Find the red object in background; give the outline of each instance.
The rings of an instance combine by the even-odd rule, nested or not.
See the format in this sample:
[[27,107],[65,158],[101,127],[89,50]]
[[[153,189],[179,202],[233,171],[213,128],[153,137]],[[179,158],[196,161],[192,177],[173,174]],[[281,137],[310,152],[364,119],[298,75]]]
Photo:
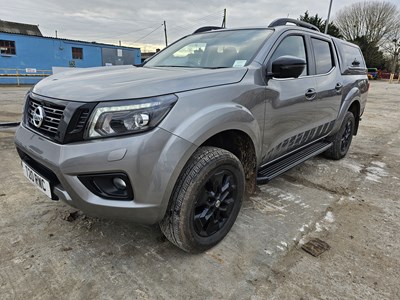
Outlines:
[[[384,72],[386,73],[381,73],[380,76],[380,78],[385,79],[390,79],[390,75],[391,73]],[[396,79],[397,81],[399,74],[395,74],[394,79]]]

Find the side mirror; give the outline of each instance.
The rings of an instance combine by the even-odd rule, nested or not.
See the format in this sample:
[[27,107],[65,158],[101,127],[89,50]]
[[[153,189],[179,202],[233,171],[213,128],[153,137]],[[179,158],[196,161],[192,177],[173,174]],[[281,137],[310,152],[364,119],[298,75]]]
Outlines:
[[306,66],[306,61],[303,59],[298,57],[290,56],[281,56],[272,62],[272,74],[269,74],[276,78],[296,78],[300,76],[304,70]]

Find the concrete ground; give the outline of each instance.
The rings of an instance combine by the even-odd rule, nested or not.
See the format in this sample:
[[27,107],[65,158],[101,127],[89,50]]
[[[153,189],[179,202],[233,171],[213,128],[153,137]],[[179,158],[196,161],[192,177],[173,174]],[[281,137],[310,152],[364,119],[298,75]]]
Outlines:
[[[302,164],[264,186],[260,186],[257,193],[245,201],[236,223],[227,237],[218,245],[206,253],[195,255],[184,253],[166,240],[157,226],[146,226],[92,218],[74,210],[63,203],[51,201],[25,179],[13,143],[13,129],[0,127],[0,299],[400,299],[400,134],[400,85],[372,81],[368,103],[359,131],[346,158],[340,161],[332,161],[317,157]],[[19,121],[26,88],[0,87],[0,122]],[[301,245],[313,237],[319,237],[332,247],[319,257],[313,257],[302,250]]]

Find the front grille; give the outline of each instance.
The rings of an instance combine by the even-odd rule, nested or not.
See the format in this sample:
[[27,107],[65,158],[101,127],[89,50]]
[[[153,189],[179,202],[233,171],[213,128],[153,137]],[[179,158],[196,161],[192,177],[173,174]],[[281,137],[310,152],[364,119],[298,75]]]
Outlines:
[[81,132],[84,128],[86,124],[87,120],[89,116],[89,109],[83,109],[78,120],[74,129],[74,132]]
[[[93,102],[89,102],[89,103],[56,99],[46,97],[32,93],[29,94],[25,107],[25,111],[24,124],[32,130],[53,141],[62,144],[80,141],[84,140],[84,131],[90,115],[94,108],[99,103]],[[35,110],[39,106],[43,108],[45,117],[40,127],[36,127],[33,120]]]
[[[61,118],[62,118],[65,107],[53,105],[54,104],[48,105],[50,104],[43,104],[29,97],[28,99],[27,120],[31,128],[53,139],[57,133]],[[43,123],[39,128],[34,125],[33,120],[33,115],[35,110],[39,105],[44,109],[45,113],[45,117]]]

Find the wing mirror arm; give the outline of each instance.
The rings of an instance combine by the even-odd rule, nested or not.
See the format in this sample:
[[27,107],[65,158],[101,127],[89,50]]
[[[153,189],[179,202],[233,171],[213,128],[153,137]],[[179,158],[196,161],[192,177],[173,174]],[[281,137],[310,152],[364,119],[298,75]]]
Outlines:
[[266,71],[266,78],[269,79],[273,78],[274,77],[274,73],[272,71],[268,71],[268,68]]

